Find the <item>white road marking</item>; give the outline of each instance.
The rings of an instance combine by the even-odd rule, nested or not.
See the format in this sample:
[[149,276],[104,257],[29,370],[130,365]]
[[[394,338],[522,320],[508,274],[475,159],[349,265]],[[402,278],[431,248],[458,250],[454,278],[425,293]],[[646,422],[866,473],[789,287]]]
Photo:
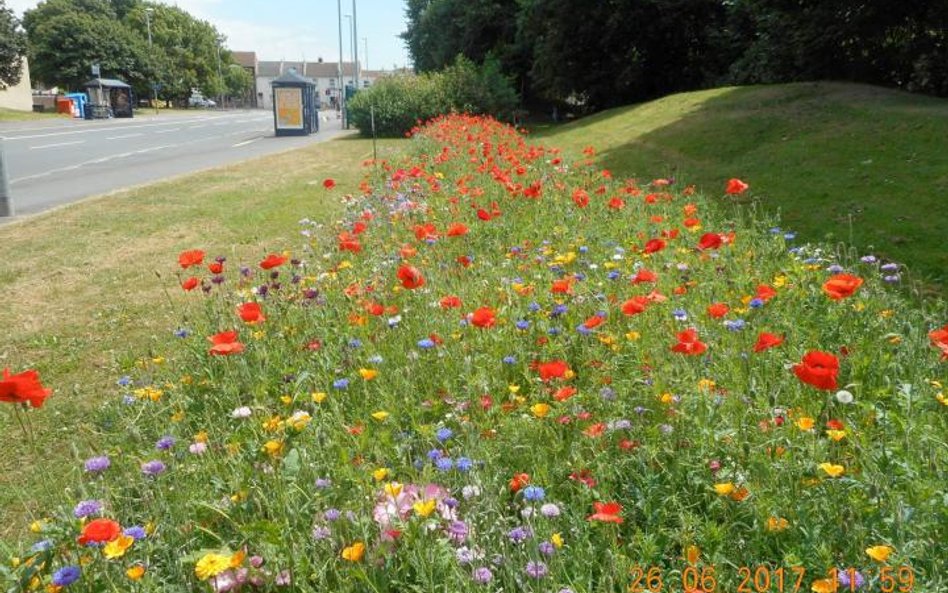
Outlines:
[[255,138],[234,144],[233,143],[232,147],[239,147],[244,146],[259,140],[263,138],[262,136]]
[[107,137],[106,140],[114,140],[128,138],[143,136],[145,134],[143,133],[133,133],[131,134],[127,134],[116,136],[111,137]]
[[59,168],[45,171],[41,173],[10,180],[10,185],[24,181],[45,177],[53,174],[76,170],[82,167],[93,164],[99,164],[110,160],[124,158],[132,156],[175,147],[176,145],[162,145],[135,151],[127,152],[100,158],[84,161],[80,163]]
[[62,142],[58,143],[43,145],[30,147],[29,150],[35,150],[56,147],[66,146],[70,145],[81,144],[85,142],[84,140],[79,141]]
[[[115,132],[117,127],[123,130],[158,127],[173,125],[180,125],[184,122],[180,118],[175,121],[139,124],[134,124],[123,122],[108,121],[75,123],[76,126],[82,126],[82,129],[75,129],[67,131],[59,131],[47,133],[22,135],[15,135],[25,131],[37,131],[51,128],[35,128],[10,130],[6,133],[14,135],[3,135],[3,140],[12,141],[59,136],[81,134],[93,132]],[[212,120],[228,119],[232,120],[238,117],[246,117],[246,114],[232,114],[192,117],[186,121],[191,122],[206,122]],[[270,118],[270,114],[261,114],[256,119]],[[210,124],[205,124],[197,127],[203,127]],[[235,123],[231,121],[226,123]]]
[[179,128],[173,128],[168,130],[164,130],[153,132],[156,134],[162,134],[169,133],[177,131],[179,131],[183,128],[177,127]]

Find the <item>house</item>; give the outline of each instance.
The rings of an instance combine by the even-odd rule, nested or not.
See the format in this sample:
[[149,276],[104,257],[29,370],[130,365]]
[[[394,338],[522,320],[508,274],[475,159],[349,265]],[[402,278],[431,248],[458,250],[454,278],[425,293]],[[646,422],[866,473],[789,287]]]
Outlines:
[[22,61],[21,79],[17,85],[0,90],[0,108],[4,108],[21,111],[32,111],[33,102],[31,89],[30,74],[27,59],[24,57]]
[[[292,69],[306,77],[314,80],[316,84],[316,91],[320,99],[320,108],[325,109],[333,107],[339,99],[339,62],[325,62],[321,58],[315,62],[297,61],[257,61],[256,90],[257,106],[266,109],[273,109],[271,86],[272,81]],[[368,88],[381,77],[393,74],[387,71],[359,69],[359,87]],[[342,62],[343,86],[353,85],[355,70],[353,62]]]
[[258,107],[258,94],[257,90],[258,68],[258,60],[255,52],[241,51],[232,51],[231,55],[234,61],[243,68],[250,74],[253,81],[253,85],[251,89],[247,91],[243,97],[232,97],[232,101],[237,105],[246,108],[254,108]]

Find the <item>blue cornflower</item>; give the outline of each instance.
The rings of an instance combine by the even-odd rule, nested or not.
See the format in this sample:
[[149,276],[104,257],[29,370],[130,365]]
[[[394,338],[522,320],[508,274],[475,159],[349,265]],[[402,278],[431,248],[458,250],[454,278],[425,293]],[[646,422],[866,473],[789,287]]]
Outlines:
[[518,320],[515,324],[516,328],[519,330],[525,330],[529,328],[530,324],[530,322],[526,320]]
[[345,378],[341,378],[333,381],[333,388],[340,390],[346,390],[349,384],[349,379]]
[[550,314],[551,317],[556,317],[562,315],[568,311],[568,306],[564,304],[556,304],[553,308]]
[[380,355],[373,355],[367,359],[369,363],[376,364],[380,364],[384,362],[384,358]]
[[543,500],[545,496],[545,492],[543,488],[538,486],[531,486],[524,487],[523,493],[524,499],[532,502],[539,501]]
[[580,246],[578,249],[579,252],[584,254],[588,252],[588,247],[584,245],[585,246]]
[[785,233],[784,234],[784,239],[788,241],[791,241],[795,239],[796,235],[796,233],[792,232],[787,232]]
[[734,320],[725,320],[724,325],[729,331],[739,331],[743,329],[747,323],[742,319],[736,319]]
[[826,268],[826,271],[830,273],[835,274],[841,273],[845,270],[844,269],[841,265],[837,264],[832,264]]
[[451,470],[454,466],[453,460],[449,457],[440,457],[435,463],[436,468],[440,471],[446,472]]
[[187,338],[190,334],[190,330],[189,330],[185,328],[179,328],[174,331],[174,336],[180,338]]
[[143,539],[145,539],[147,535],[145,529],[141,526],[136,525],[128,527],[123,530],[123,534],[132,538],[137,541]]
[[348,341],[348,347],[352,349],[357,349],[361,347],[363,342],[359,339],[357,338],[353,338]]
[[674,318],[678,321],[685,321],[689,318],[687,312],[683,309],[675,309],[672,313]]
[[502,362],[505,364],[511,365],[516,364],[517,360],[515,356],[510,355],[503,357]]
[[436,432],[436,437],[439,442],[443,443],[452,437],[454,433],[451,429],[446,427],[441,427]]
[[56,586],[63,587],[70,585],[78,580],[81,575],[81,570],[79,566],[69,565],[61,568],[54,573],[52,579],[52,584]]
[[125,387],[129,386],[132,382],[132,381],[131,377],[126,375],[121,377],[117,380],[117,385],[124,387]]
[[31,546],[31,551],[36,552],[47,551],[45,550],[51,549],[54,545],[53,541],[48,539],[38,541]]
[[620,272],[614,270],[609,272],[607,276],[609,280],[615,280],[619,278],[620,276]]
[[559,328],[553,327],[548,330],[548,334],[552,336],[557,336],[560,332]]
[[593,333],[591,329],[587,327],[583,324],[581,324],[576,327],[576,330],[579,334],[584,335],[588,335],[591,333]]
[[763,299],[755,297],[748,303],[750,308],[759,308],[763,307],[765,303]]
[[473,466],[473,462],[470,458],[464,457],[460,457],[456,462],[456,467],[459,471],[463,472],[467,472],[471,470]]
[[443,453],[440,449],[431,449],[427,454],[427,458],[432,461],[436,461],[445,455]]
[[531,302],[528,306],[528,310],[531,312],[536,312],[540,310],[541,306],[536,302]]
[[429,349],[434,347],[435,345],[434,341],[428,338],[423,339],[418,341],[417,344],[418,347],[424,349]]

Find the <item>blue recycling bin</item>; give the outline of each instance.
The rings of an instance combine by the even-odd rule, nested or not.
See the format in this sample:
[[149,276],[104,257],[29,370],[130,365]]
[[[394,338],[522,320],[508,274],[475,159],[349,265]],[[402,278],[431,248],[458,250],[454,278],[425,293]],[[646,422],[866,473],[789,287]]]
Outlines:
[[71,100],[73,104],[72,111],[72,117],[77,118],[83,118],[85,113],[85,108],[88,97],[83,93],[69,93],[64,95],[65,98]]

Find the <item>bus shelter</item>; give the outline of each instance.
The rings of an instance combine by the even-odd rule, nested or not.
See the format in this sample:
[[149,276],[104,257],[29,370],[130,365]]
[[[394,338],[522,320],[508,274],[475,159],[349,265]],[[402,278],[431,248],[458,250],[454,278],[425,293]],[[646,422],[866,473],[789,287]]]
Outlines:
[[122,81],[114,79],[95,78],[82,85],[89,100],[86,105],[85,119],[96,119],[112,117],[122,117],[129,118],[133,117],[133,100],[131,86]]
[[273,96],[275,136],[308,135],[318,131],[318,98],[316,92],[316,83],[311,79],[300,75],[292,69],[279,77],[273,80],[271,84]]

